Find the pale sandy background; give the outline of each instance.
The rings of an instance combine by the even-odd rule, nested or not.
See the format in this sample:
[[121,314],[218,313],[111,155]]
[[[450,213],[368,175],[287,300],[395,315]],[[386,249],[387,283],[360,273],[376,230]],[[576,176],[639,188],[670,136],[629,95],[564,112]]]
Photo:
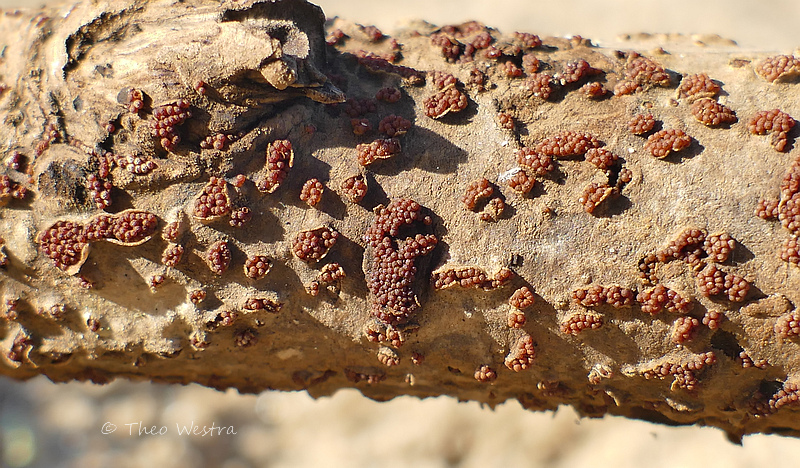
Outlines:
[[[742,447],[729,444],[720,431],[704,428],[670,428],[616,418],[580,421],[568,407],[555,414],[530,413],[511,402],[492,411],[444,397],[422,401],[403,397],[387,403],[374,403],[349,390],[315,402],[301,393],[270,393],[242,396],[233,391],[222,393],[196,386],[172,387],[119,381],[102,387],[86,384],[54,385],[41,378],[24,384],[0,379],[0,467],[141,467],[243,468],[258,467],[453,467],[536,466],[547,467],[753,467],[792,466],[800,452],[800,441],[773,436],[747,436]],[[440,24],[479,19],[502,30],[524,30],[542,34],[580,34],[602,44],[612,44],[620,33],[644,31],[719,34],[737,41],[743,47],[791,53],[800,43],[800,1],[728,0],[724,1],[574,0],[542,2],[519,0],[494,1],[408,0],[388,2],[375,0],[321,0],[321,4],[329,16],[337,15],[390,31],[396,24],[414,17]],[[179,435],[177,426],[230,426],[237,434],[202,436]],[[139,420],[147,427],[166,428],[164,435],[137,435]],[[0,0],[0,6],[33,6],[45,3],[19,0]],[[114,434],[101,434],[106,422],[117,426]]]

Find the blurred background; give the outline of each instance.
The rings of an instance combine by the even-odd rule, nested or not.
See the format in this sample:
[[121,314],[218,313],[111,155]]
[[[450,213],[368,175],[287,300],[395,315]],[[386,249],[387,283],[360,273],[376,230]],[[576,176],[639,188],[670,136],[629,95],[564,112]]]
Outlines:
[[[259,395],[239,395],[236,391],[219,392],[198,386],[167,386],[119,381],[104,386],[76,383],[55,385],[42,378],[23,383],[0,378],[0,467],[86,468],[143,466],[208,468],[303,467],[483,467],[504,466],[577,467],[589,466],[638,467],[740,467],[787,466],[800,450],[800,440],[761,435],[745,437],[742,447],[730,444],[721,431],[695,427],[672,428],[612,417],[596,420],[580,420],[570,408],[562,408],[556,413],[531,413],[512,401],[492,410],[473,403],[460,403],[450,398],[399,398],[383,404],[367,400],[354,390],[344,390],[331,397],[315,401],[303,393],[266,392]],[[530,0],[459,1],[455,0],[405,0],[398,2],[367,0],[319,0],[327,15],[343,17],[364,24],[373,24],[387,32],[413,17],[441,25],[475,19],[505,31],[523,30],[543,35],[583,35],[602,45],[613,45],[620,34],[640,32],[675,32],[687,34],[718,34],[737,41],[742,48],[789,53],[800,45],[800,3],[795,0],[768,1],[736,0],[699,1],[695,0],[563,0],[553,3]],[[46,2],[27,0],[0,0],[0,8],[35,7]]]

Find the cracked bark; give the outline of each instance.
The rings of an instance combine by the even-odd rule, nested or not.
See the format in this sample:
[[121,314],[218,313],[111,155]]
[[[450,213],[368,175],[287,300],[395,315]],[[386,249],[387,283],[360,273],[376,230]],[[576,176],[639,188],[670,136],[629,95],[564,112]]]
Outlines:
[[[215,388],[305,390],[315,397],[353,386],[372,399],[445,394],[495,405],[511,398],[536,411],[569,404],[588,417],[610,413],[668,424],[706,424],[724,429],[733,440],[752,432],[799,434],[791,397],[800,367],[797,341],[784,331],[800,295],[800,268],[778,256],[791,231],[754,215],[759,200],[779,197],[781,178],[796,157],[791,130],[786,153],[773,150],[769,136],[752,136],[746,125],[757,112],[776,108],[800,116],[791,77],[769,83],[754,71],[769,54],[746,52],[719,38],[705,38],[703,45],[679,36],[632,36],[629,47],[665,66],[670,80],[634,93],[591,100],[579,88],[589,80],[612,90],[625,76],[627,53],[594,47],[586,41],[543,37],[544,44],[527,50],[520,37],[488,29],[499,58],[486,58],[481,48],[469,62],[468,39],[484,30],[452,29],[433,46],[430,36],[437,28],[426,24],[374,41],[364,28],[339,20],[327,23],[328,33],[340,28],[347,36],[335,46],[325,45],[324,16],[318,8],[299,0],[203,2],[107,2],[4,15],[0,20],[3,48],[0,134],[9,186],[20,184],[30,191],[23,201],[6,195],[0,219],[6,262],[0,282],[7,313],[0,329],[3,375],[24,379],[43,374],[55,381],[126,378],[178,383],[195,382]],[[665,249],[686,227],[730,234],[737,244],[719,270],[745,278],[752,286],[742,302],[702,294],[695,275],[709,260],[655,262],[654,279],[693,303],[687,314],[699,322],[717,312],[721,318],[717,329],[699,325],[688,341],[673,342],[675,313],[646,314],[638,301],[620,308],[572,299],[575,289],[618,285],[641,293],[650,289],[638,274],[641,259]],[[421,306],[393,329],[372,316],[382,305],[366,285],[378,263],[364,235],[373,223],[373,208],[401,198],[414,199],[431,220],[390,236],[391,245],[402,250],[411,234],[435,235],[437,247],[417,261],[413,290]],[[130,209],[158,216],[156,231],[136,242],[91,241],[84,262],[62,272],[41,249],[43,232],[60,220],[87,226],[105,213],[121,218]],[[529,195],[519,197],[507,184],[519,166],[514,152],[565,131],[589,132],[621,159],[606,173],[577,156],[556,158],[554,171],[539,177]],[[739,121],[722,128],[706,127],[692,116],[690,100],[675,93],[682,76],[706,72],[723,87],[716,99],[735,111]],[[435,119],[427,117],[425,100],[439,92],[432,76],[413,84],[415,74],[373,59],[359,60],[360,50],[382,55],[401,52],[397,64],[423,72],[445,71],[461,81],[452,87],[468,97],[466,108]],[[646,138],[629,134],[627,121],[641,113],[652,113],[663,129],[680,129],[693,138],[689,147],[657,160],[646,150]],[[393,113],[414,124],[399,140],[401,152],[362,168],[355,147],[379,138],[378,121]],[[492,274],[505,267],[516,275],[498,288],[434,288],[431,272],[473,266]],[[470,183],[485,177],[505,199],[506,210],[496,221],[466,209],[460,199]],[[338,231],[337,242],[320,262],[305,263],[292,254],[295,234],[324,226]],[[270,174],[264,159],[272,142],[291,140],[294,164],[276,191],[264,194],[256,185]],[[557,82],[546,101],[508,72],[531,52]],[[196,202],[212,176],[224,178],[229,209],[221,216],[195,216]],[[152,134],[158,109],[185,101],[192,116],[172,126],[166,144]],[[509,327],[511,293],[525,285],[536,292],[521,327]],[[340,263],[347,276],[314,296],[307,292],[325,264]],[[208,248],[222,240],[230,250],[230,268],[217,275],[207,266]],[[321,202],[313,208],[299,200],[302,184],[314,177],[326,185]],[[359,205],[348,200],[341,183],[362,173],[370,188]],[[566,64],[582,58],[602,72],[568,84]],[[91,176],[113,183],[108,207],[101,211],[88,182]],[[385,86],[400,90],[400,101],[335,104],[345,98],[370,99]],[[257,255],[268,257],[272,270],[262,278],[251,278],[241,266]],[[609,196],[590,215],[580,201],[591,182]],[[229,212],[247,206],[253,218],[240,229],[229,224]],[[179,244],[185,253],[175,266],[165,266],[161,253]],[[374,129],[355,136],[350,117],[366,119]],[[714,356],[700,371],[683,372],[708,352]],[[471,78],[474,67],[487,73],[483,91]],[[142,109],[131,108],[130,90],[142,91]],[[631,181],[613,190],[623,168],[630,170]],[[501,126],[499,113],[512,117],[513,129]],[[442,55],[443,43],[450,44],[451,62]],[[216,149],[214,135],[227,135]],[[384,333],[382,344],[367,340]]]

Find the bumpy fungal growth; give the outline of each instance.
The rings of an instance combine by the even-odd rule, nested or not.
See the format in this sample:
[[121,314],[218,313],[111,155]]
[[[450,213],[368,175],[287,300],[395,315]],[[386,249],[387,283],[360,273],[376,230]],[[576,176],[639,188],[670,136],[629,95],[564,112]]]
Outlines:
[[386,206],[380,205],[374,209],[374,218],[372,224],[365,234],[363,239],[369,244],[370,256],[370,266],[367,270],[367,285],[370,292],[371,313],[382,322],[392,325],[405,323],[420,306],[416,290],[419,286],[417,279],[418,266],[417,259],[430,253],[438,243],[438,238],[432,234],[417,234],[412,237],[398,238],[400,228],[417,224],[430,225],[430,217],[422,215],[422,205],[410,199],[396,199]]
[[363,135],[369,132],[373,129],[372,125],[368,119],[362,118],[352,118],[350,122],[352,129],[354,135]]
[[777,55],[768,57],[757,64],[755,68],[756,73],[769,82],[784,81],[795,77],[800,74],[800,60],[791,55]]
[[129,112],[133,114],[137,113],[144,108],[144,96],[141,90],[130,88],[126,92],[126,103],[128,107]]
[[448,267],[437,270],[432,273],[432,280],[435,289],[440,290],[458,286],[462,288],[477,288],[487,290],[492,290],[506,285],[514,276],[513,271],[507,268],[500,268],[494,275],[490,275],[480,268],[476,267],[466,267],[456,268]]
[[242,307],[244,310],[251,311],[262,311],[270,313],[278,313],[283,308],[283,304],[275,300],[268,298],[259,298],[251,297],[246,299],[246,300]]
[[632,289],[614,285],[608,287],[600,285],[593,285],[588,288],[578,288],[572,291],[571,295],[573,302],[588,307],[596,307],[605,304],[618,308],[629,306],[633,304],[636,294]]
[[396,103],[402,98],[402,94],[400,90],[396,88],[392,87],[381,88],[376,94],[375,97],[376,100],[383,101],[389,103]]
[[217,241],[208,248],[205,255],[206,262],[210,270],[217,275],[221,275],[227,270],[230,265],[231,259],[231,254],[227,241]]
[[693,102],[691,106],[691,111],[695,119],[707,126],[714,127],[731,124],[737,122],[737,119],[734,111],[712,99],[706,98],[702,98]]
[[493,195],[495,190],[493,184],[483,177],[470,183],[465,193],[461,198],[461,201],[468,210],[475,211],[479,208],[479,204],[483,201],[488,199]]
[[719,328],[722,321],[725,316],[720,311],[714,310],[707,310],[702,319],[702,324],[706,326],[711,330],[715,330]]
[[195,200],[194,207],[192,212],[193,216],[203,221],[212,221],[227,215],[231,212],[231,204],[227,181],[223,178],[212,176],[203,190]]
[[577,335],[583,331],[588,329],[595,330],[600,328],[604,325],[604,320],[603,316],[595,313],[585,312],[577,312],[569,315],[565,320],[560,323],[560,331],[565,334]]
[[548,100],[554,92],[554,85],[552,77],[550,75],[543,73],[531,73],[529,77],[525,80],[524,86],[531,92],[532,96],[544,100]]
[[725,273],[718,268],[716,264],[711,263],[698,273],[696,277],[697,286],[702,295],[708,297],[722,294],[725,290]]
[[229,225],[233,227],[240,228],[244,227],[252,218],[252,212],[249,208],[245,206],[232,211],[230,215],[229,221]]
[[525,324],[527,320],[525,314],[521,310],[513,309],[508,311],[507,318],[507,324],[509,328],[522,328]]
[[524,334],[518,338],[506,357],[504,362],[507,368],[516,372],[528,369],[532,364],[536,356],[533,339],[529,334]]
[[342,192],[346,199],[353,203],[360,203],[366,195],[368,190],[368,185],[366,179],[363,174],[359,174],[346,178],[341,187]]
[[678,152],[690,146],[692,142],[692,138],[680,129],[667,129],[659,131],[648,137],[647,141],[644,148],[653,156],[660,159],[666,158],[672,152]]
[[316,296],[319,294],[320,288],[327,288],[335,293],[338,289],[338,286],[341,281],[346,275],[345,270],[337,263],[331,263],[325,265],[321,270],[317,278],[306,287],[307,292],[312,296]]
[[175,244],[171,244],[167,246],[162,254],[162,263],[166,266],[173,267],[177,266],[180,262],[183,256],[185,250],[183,246]]
[[795,120],[788,114],[778,109],[773,109],[768,111],[759,111],[750,119],[747,126],[751,134],[758,135],[764,135],[769,133],[771,137],[771,146],[777,151],[781,152],[788,149],[788,138],[787,133],[795,126]]
[[655,126],[656,121],[652,114],[636,114],[627,124],[629,132],[635,135],[643,135],[651,131]]
[[604,147],[599,148],[590,148],[585,155],[585,159],[599,169],[604,171],[608,169],[618,161],[618,156],[611,151]]
[[[697,228],[685,228],[681,233],[664,248],[656,254],[658,261],[663,262],[667,262],[678,259],[683,260],[690,264],[697,264],[706,254],[706,239],[707,233],[705,230]],[[715,241],[711,241],[708,245],[709,251],[719,240]],[[722,242],[717,248],[723,249]]]
[[259,191],[266,193],[273,193],[280,186],[287,176],[289,169],[293,167],[294,161],[294,153],[292,143],[288,140],[276,140],[267,145],[266,166],[267,172],[263,179],[257,182],[257,187]]
[[551,156],[550,155],[539,153],[535,148],[523,147],[515,152],[516,162],[531,174],[537,176],[543,176],[553,171],[555,167]]
[[77,223],[66,221],[59,221],[40,233],[37,240],[40,250],[53,261],[55,266],[69,274],[76,274],[88,256],[89,243],[83,226]]
[[625,79],[620,81],[614,88],[614,94],[618,95],[631,94],[640,92],[656,86],[666,87],[670,85],[670,80],[669,76],[662,66],[655,61],[646,57],[641,56],[635,52],[631,52],[628,56],[625,66]]
[[797,236],[792,236],[785,240],[781,248],[779,255],[781,259],[785,262],[798,266],[800,266],[800,243]]
[[526,170],[520,169],[508,180],[508,184],[511,189],[520,194],[524,195],[530,192],[536,184],[536,179],[528,174]]
[[234,344],[238,347],[243,348],[255,345],[258,341],[258,336],[256,331],[252,329],[248,328],[239,331],[234,334]]
[[583,207],[586,212],[591,214],[599,205],[610,197],[618,194],[618,189],[607,184],[591,183],[584,190],[578,201]]
[[262,278],[270,272],[273,265],[273,261],[269,257],[261,255],[257,255],[253,256],[248,256],[244,264],[244,274],[249,278],[257,280]]
[[586,132],[564,131],[553,136],[546,138],[536,145],[534,149],[536,153],[559,158],[584,155],[589,149],[602,147],[602,143],[592,134]]
[[315,262],[324,258],[336,242],[339,236],[338,232],[330,227],[323,227],[299,232],[296,236],[292,248],[292,252],[297,258],[306,262]]
[[793,233],[800,231],[800,191],[791,195],[791,197],[784,197],[778,205],[778,217],[783,227]]
[[515,122],[513,117],[511,114],[504,112],[500,112],[497,117],[498,123],[501,128],[504,128],[509,130],[513,130],[515,126]]
[[396,138],[389,138],[385,139],[377,139],[368,144],[360,144],[356,147],[358,163],[364,166],[369,165],[380,159],[387,159],[401,152],[401,148],[400,141]]
[[579,90],[581,93],[589,99],[600,99],[604,97],[608,94],[608,90],[604,87],[602,83],[596,82],[590,82],[582,86]]
[[760,369],[766,369],[769,365],[768,361],[764,359],[754,359],[747,353],[749,352],[742,350],[737,358],[737,360],[742,368],[750,368],[754,367]]
[[384,365],[388,367],[396,366],[400,363],[400,359],[396,351],[388,347],[383,346],[379,348],[377,355],[378,360]]
[[724,290],[728,298],[732,302],[742,302],[746,299],[751,287],[750,283],[744,278],[734,273],[729,273],[725,275],[724,284]]
[[736,241],[723,231],[722,233],[715,233],[705,238],[703,245],[703,249],[710,260],[717,263],[724,263],[728,258],[731,252],[736,246]]
[[214,149],[220,151],[225,149],[227,145],[236,139],[234,136],[221,133],[216,134],[207,136],[200,144],[201,149]]
[[176,132],[176,127],[184,123],[184,122],[193,115],[189,109],[190,103],[186,100],[180,99],[173,103],[157,107],[153,109],[153,115],[154,119],[151,123],[151,134],[160,141],[162,147],[168,151],[172,151],[180,141],[180,137]]
[[671,335],[671,341],[674,343],[680,344],[690,340],[694,337],[701,322],[697,318],[686,316],[682,316],[677,318],[673,324],[673,327]]
[[519,310],[523,310],[529,307],[535,303],[535,296],[532,290],[526,286],[522,286],[513,293],[509,300],[509,305]]
[[476,370],[474,374],[474,378],[478,381],[484,383],[491,383],[497,379],[497,374],[495,370],[491,367],[487,365],[480,365]]
[[[89,197],[94,201],[97,208],[103,210],[107,208],[111,205],[111,192],[113,188],[113,184],[109,181],[98,178],[96,174],[92,173],[87,175],[86,182],[86,189]],[[6,184],[5,179],[8,177],[6,175],[0,182],[0,204],[2,204],[4,198],[7,199],[9,198],[4,196],[7,191],[2,187]],[[8,191],[10,196],[13,197],[14,192],[13,189]]]
[[795,309],[779,317],[774,326],[774,330],[777,335],[783,338],[788,338],[800,335],[800,310]]
[[602,73],[602,71],[592,67],[585,59],[578,59],[566,63],[562,72],[553,76],[562,86],[578,82],[584,78]]
[[462,111],[467,108],[468,102],[467,95],[458,89],[454,85],[444,89],[433,95],[425,99],[423,103],[425,115],[434,119],[439,119],[450,113],[457,113]]
[[300,200],[312,207],[317,205],[321,201],[324,190],[324,185],[317,178],[313,178],[306,181],[301,189]]
[[661,284],[658,284],[651,289],[643,291],[638,294],[636,299],[641,305],[641,311],[655,316],[665,308],[671,312],[682,314],[688,313],[692,304],[690,300],[684,298],[677,292],[668,288]]
[[144,211],[136,210],[126,210],[113,217],[113,222],[111,226],[111,235],[114,237],[109,237],[105,240],[126,245],[138,245],[150,239],[156,230],[158,223],[158,219],[155,214]]
[[678,97],[687,99],[691,102],[698,99],[707,98],[713,98],[721,91],[721,87],[709,77],[707,73],[685,75],[678,88]]
[[391,138],[403,135],[412,127],[412,123],[403,117],[392,114],[382,119],[379,123],[378,130],[382,133]]
[[673,362],[667,361],[660,364],[650,370],[644,371],[643,376],[647,379],[652,379],[654,378],[663,379],[668,376],[673,376],[674,378],[671,388],[674,392],[678,388],[690,391],[698,390],[700,382],[698,378],[699,374],[706,368],[716,363],[717,357],[713,351],[709,351],[704,353],[692,355],[689,359],[679,362]]

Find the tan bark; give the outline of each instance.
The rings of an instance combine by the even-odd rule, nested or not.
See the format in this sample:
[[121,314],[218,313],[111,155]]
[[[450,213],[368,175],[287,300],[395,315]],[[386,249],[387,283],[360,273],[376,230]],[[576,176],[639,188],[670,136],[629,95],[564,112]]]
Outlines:
[[[776,151],[780,136],[752,136],[747,125],[756,112],[774,109],[800,116],[791,62],[785,75],[771,83],[755,71],[770,54],[744,52],[718,37],[699,42],[676,36],[631,37],[630,47],[667,69],[665,76],[633,77],[635,54],[595,48],[587,40],[546,38],[541,46],[514,35],[469,26],[441,31],[427,24],[373,41],[369,30],[340,20],[327,24],[329,34],[339,28],[349,37],[326,47],[322,11],[300,0],[92,2],[38,12],[6,13],[0,22],[3,123],[0,128],[8,188],[0,224],[7,260],[0,283],[6,305],[0,373],[23,380],[41,373],[56,381],[126,378],[179,383],[195,382],[216,388],[306,390],[315,397],[352,385],[374,399],[445,394],[495,405],[513,397],[536,411],[568,403],[587,416],[615,414],[669,424],[705,424],[723,428],[734,440],[750,432],[799,433],[794,400],[800,362],[791,316],[800,297],[800,268],[779,256],[795,225],[756,218],[759,199],[777,199],[784,218],[792,215],[792,187],[780,185],[797,154],[791,129],[784,152]],[[379,246],[364,237],[374,220],[373,208],[410,198],[422,205],[420,220],[391,234],[372,229],[394,249],[407,248],[409,235],[424,234],[437,246],[430,253],[398,263],[415,266],[408,288],[387,288],[417,299],[406,312],[380,302]],[[540,144],[566,131],[588,133],[619,159],[606,172],[587,162],[603,155],[553,157],[554,170],[538,176],[531,192],[521,197],[507,185],[520,168],[514,152],[526,146],[531,156],[548,151]],[[47,230],[62,220],[80,231],[105,220],[118,229],[135,213],[156,215],[156,229],[139,237],[91,240],[61,269],[47,256]],[[591,302],[592,291],[645,293],[653,289],[639,276],[641,260],[659,252],[686,258],[653,262],[651,279],[690,302],[651,316],[645,295],[618,308]],[[676,91],[682,78],[706,72],[722,89],[709,97],[735,111],[737,122],[710,128],[693,117],[691,97]],[[650,153],[654,143],[627,130],[633,115],[652,113],[662,130],[679,129],[691,138],[689,146],[659,159]],[[380,138],[379,121],[393,113],[414,123],[399,139],[400,153],[370,158],[355,148]],[[340,234],[321,261],[306,263],[293,254],[296,235],[325,226]],[[736,244],[727,259],[717,250],[667,249],[688,228],[731,235]],[[271,176],[265,156],[284,139],[292,141],[293,166],[279,186],[258,186]],[[468,211],[462,200],[472,181],[487,178],[506,202],[503,214],[495,201]],[[553,82],[551,93],[531,86],[535,78],[508,76],[531,61],[524,54],[534,55]],[[341,184],[362,172],[369,187],[365,200],[353,204]],[[300,200],[301,186],[315,177],[326,186],[320,202],[313,207]],[[713,280],[713,256],[718,254],[720,290],[705,296],[696,278],[702,271]],[[477,288],[441,287],[449,272],[470,271]],[[496,59],[479,46],[470,62],[467,44],[483,31],[492,35]],[[570,83],[569,64],[581,58],[600,71]],[[534,291],[534,304],[518,311],[508,300],[523,285]],[[196,205],[215,188],[229,206],[205,213]],[[242,267],[257,255],[272,267],[262,279]],[[162,114],[177,114],[170,128],[154,138],[154,124]],[[459,81],[440,91],[432,71],[451,73]],[[386,86],[401,90],[398,103],[373,100]],[[455,101],[425,115],[436,93],[449,94]],[[580,86],[596,81],[608,94],[591,100]],[[336,275],[335,261],[347,275],[328,285],[319,281],[322,271]],[[400,52],[395,66],[363,55],[362,50],[385,56]],[[173,267],[163,253],[180,245],[184,255]],[[112,183],[109,206],[102,209],[104,182]],[[475,84],[473,68],[486,73],[485,85]],[[623,95],[625,79],[643,89]],[[597,208],[585,188],[596,183]],[[442,44],[455,51],[451,61],[444,60]],[[508,281],[494,274],[505,269],[515,273]],[[375,146],[398,149],[396,141]]]

